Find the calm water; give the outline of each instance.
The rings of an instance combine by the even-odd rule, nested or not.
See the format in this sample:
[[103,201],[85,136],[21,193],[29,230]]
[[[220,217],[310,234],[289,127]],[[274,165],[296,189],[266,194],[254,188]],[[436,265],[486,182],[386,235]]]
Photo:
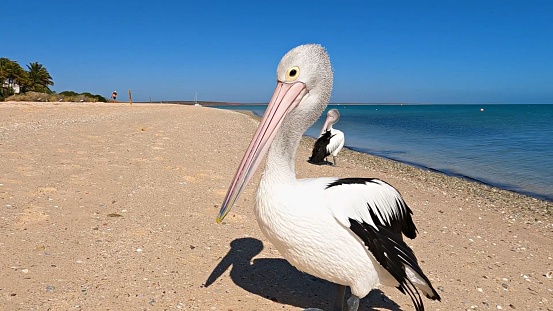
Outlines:
[[[360,151],[443,172],[447,174],[463,177],[548,200],[553,200],[553,105],[329,105],[329,108],[338,108],[341,114],[341,120],[334,126],[345,133],[347,147]],[[220,108],[250,110],[259,115],[263,114],[266,106],[225,106]],[[323,117],[305,134],[312,137],[317,136],[324,121]]]

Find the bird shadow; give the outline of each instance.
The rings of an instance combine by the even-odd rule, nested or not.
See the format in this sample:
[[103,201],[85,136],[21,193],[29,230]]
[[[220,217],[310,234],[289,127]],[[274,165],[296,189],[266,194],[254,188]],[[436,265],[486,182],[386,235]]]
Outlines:
[[[205,282],[204,286],[209,288],[231,266],[230,277],[234,283],[245,290],[251,293],[279,303],[302,308],[319,308],[325,310],[330,310],[334,304],[337,288],[336,284],[302,273],[292,266],[285,259],[273,258],[266,258],[252,259],[263,250],[263,245],[260,240],[252,238],[239,238],[230,243],[231,249],[213,270]],[[360,310],[370,311],[377,307],[393,311],[401,311],[400,307],[379,290],[374,290],[361,301]],[[348,291],[346,298],[350,295]]]
[[321,162],[313,162],[308,159],[309,160],[305,161],[313,165],[322,166],[335,166],[334,163],[329,161],[325,160]]

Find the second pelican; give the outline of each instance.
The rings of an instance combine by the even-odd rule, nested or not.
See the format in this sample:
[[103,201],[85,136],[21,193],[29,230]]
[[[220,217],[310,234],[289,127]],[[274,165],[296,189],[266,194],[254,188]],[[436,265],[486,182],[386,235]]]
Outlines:
[[336,109],[332,109],[327,112],[327,117],[321,131],[321,135],[314,144],[311,157],[309,158],[308,162],[319,165],[329,163],[325,160],[329,155],[333,155],[333,162],[336,167],[336,157],[343,147],[345,142],[343,132],[332,127],[340,119],[340,112]]

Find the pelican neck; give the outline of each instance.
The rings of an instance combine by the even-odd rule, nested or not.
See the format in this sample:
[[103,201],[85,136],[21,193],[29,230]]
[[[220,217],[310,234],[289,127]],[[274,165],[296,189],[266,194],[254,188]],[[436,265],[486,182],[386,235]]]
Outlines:
[[276,135],[269,149],[264,174],[263,172],[262,180],[271,183],[292,183],[296,181],[295,166],[295,160],[297,149],[303,133],[296,128],[291,128],[289,124],[283,124],[283,126]]

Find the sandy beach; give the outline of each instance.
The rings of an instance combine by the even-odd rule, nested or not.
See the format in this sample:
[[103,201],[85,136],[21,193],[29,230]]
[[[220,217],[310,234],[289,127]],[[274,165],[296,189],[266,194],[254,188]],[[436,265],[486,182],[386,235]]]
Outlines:
[[[228,186],[259,121],[247,114],[211,108],[178,105],[110,103],[0,103],[0,310],[301,310],[310,306],[329,310],[334,298],[335,285],[299,272],[285,261],[260,232],[253,213],[254,195],[260,175],[259,171],[222,225],[216,224],[215,219]],[[306,163],[313,141],[305,137],[298,151],[296,165],[298,178],[323,176],[380,178],[395,186],[402,194],[413,211],[420,236],[408,243],[415,251],[422,267],[442,297],[441,303],[423,299],[427,310],[553,310],[553,202],[544,201],[349,150],[341,151],[337,167],[311,165]],[[414,310],[411,300],[394,288],[381,287],[362,300],[360,310]]]

